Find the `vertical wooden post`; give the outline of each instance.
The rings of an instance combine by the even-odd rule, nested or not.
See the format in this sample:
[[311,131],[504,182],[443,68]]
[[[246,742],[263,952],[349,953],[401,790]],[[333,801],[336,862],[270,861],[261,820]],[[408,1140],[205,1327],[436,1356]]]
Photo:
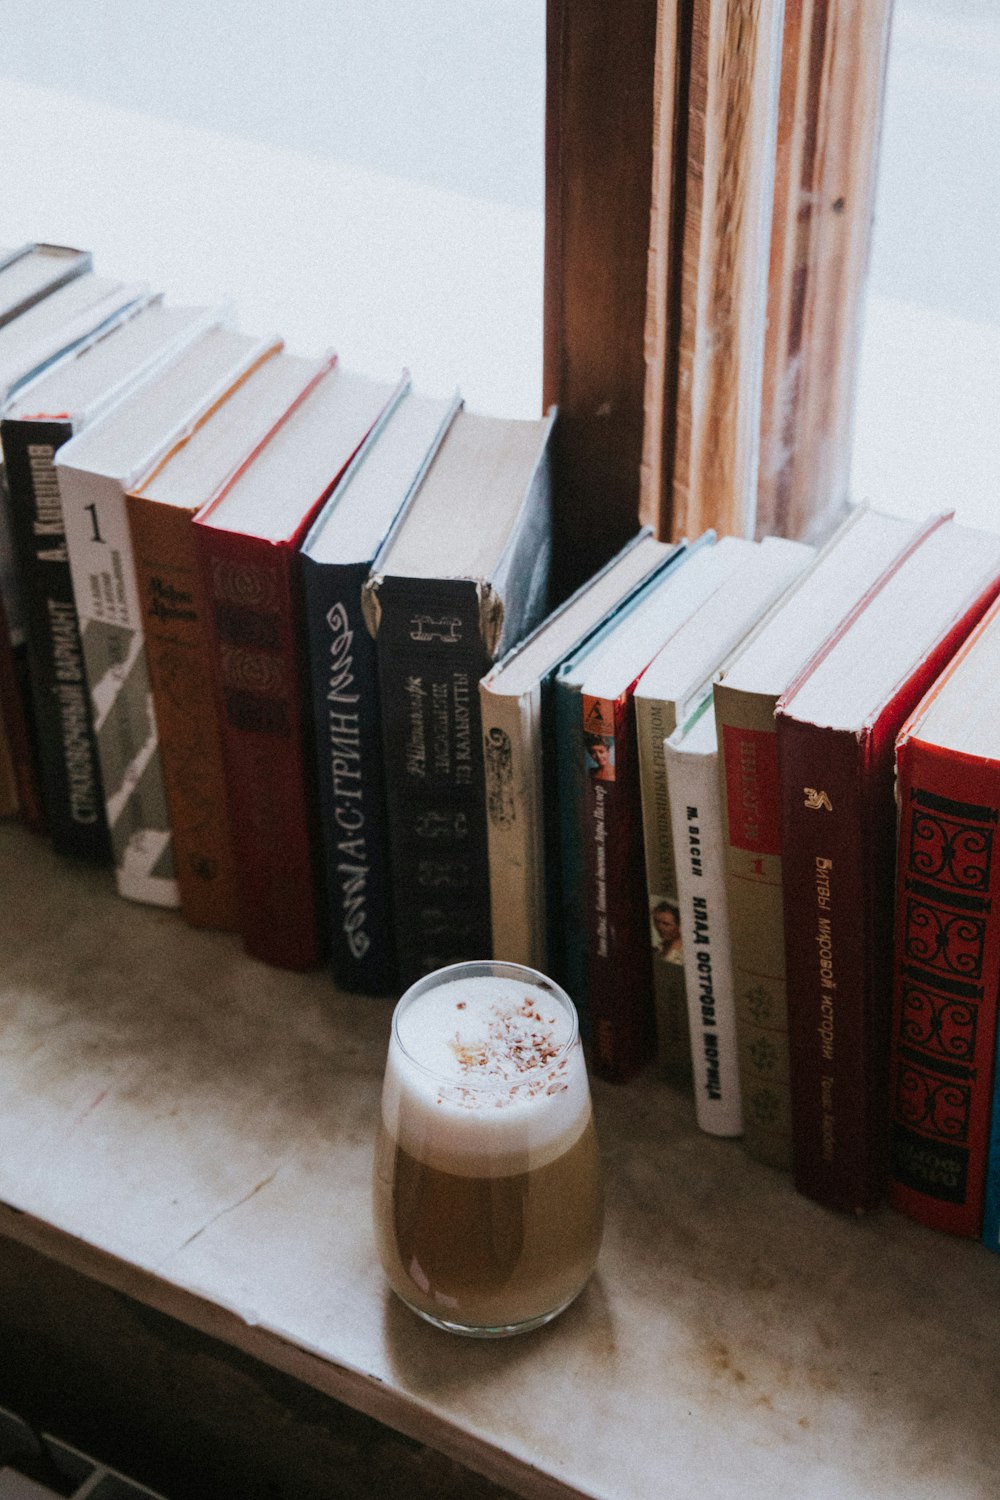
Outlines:
[[656,0],[548,0],[546,149],[545,345],[544,402],[561,406],[556,443],[556,583],[562,592],[590,573],[637,529],[645,372],[643,352],[652,160]]

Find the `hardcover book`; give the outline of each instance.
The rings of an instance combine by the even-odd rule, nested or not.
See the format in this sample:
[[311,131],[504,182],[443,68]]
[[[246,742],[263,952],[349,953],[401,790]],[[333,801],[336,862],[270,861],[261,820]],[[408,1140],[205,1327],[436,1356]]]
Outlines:
[[782,895],[782,845],[780,829],[774,709],[783,690],[835,626],[852,610],[916,535],[916,524],[860,506],[850,516],[783,600],[774,607],[720,673],[713,690],[726,802],[727,876],[745,1147],[757,1159],[784,1169],[791,1169],[791,1118]]
[[977,1237],[982,1223],[1000,991],[1000,839],[1000,720],[995,689],[1000,673],[1000,605],[996,605],[936,681],[903,727],[895,744],[899,815],[889,1097],[889,1203],[932,1228]]
[[204,594],[192,520],[252,458],[329,367],[330,359],[303,359],[282,352],[281,340],[262,341],[244,374],[125,499],[134,555],[176,874],[184,916],[193,926],[237,929],[238,912],[220,727],[216,707]]
[[58,450],[55,459],[72,582],[97,741],[101,775],[118,890],[126,898],[174,908],[179,900],[145,644],[144,623],[124,496],[239,381],[258,355],[259,340],[219,326],[222,314],[205,310],[190,317],[186,343],[169,365]]
[[402,983],[455,960],[479,957],[492,951],[486,801],[478,682],[494,662],[537,624],[547,609],[551,543],[550,440],[555,412],[538,421],[492,418],[462,411],[456,416],[419,490],[373,565],[365,591],[365,614],[376,640],[383,721],[393,900]]
[[[556,672],[551,689],[553,736],[558,794],[560,905],[557,921],[559,963],[555,974],[572,998],[580,1016],[581,1032],[588,1043],[594,1039],[590,1006],[588,957],[588,918],[585,889],[585,808],[588,774],[586,759],[580,752],[581,686],[591,655],[629,615],[638,612],[671,571],[679,567],[702,548],[714,544],[714,533],[707,532],[693,544],[678,542],[655,571],[626,597],[621,607],[562,661]],[[669,1055],[676,1057],[687,1028],[683,1029],[674,1046],[672,1038]]]
[[3,603],[0,598],[0,816],[9,817],[19,813],[26,825],[38,831],[42,830],[44,823],[32,748],[23,707],[23,688],[17,676],[18,659],[11,645]]
[[659,585],[635,612],[622,619],[582,663],[575,750],[585,769],[582,834],[587,965],[587,995],[591,1017],[594,1070],[613,1081],[625,1082],[649,1059],[655,1046],[656,1029],[650,956],[651,925],[642,849],[642,813],[633,692],[642,673],[699,606],[730,578],[753,543],[730,537],[697,550]]
[[328,934],[333,977],[344,990],[383,995],[395,989],[398,978],[391,904],[383,752],[375,643],[363,620],[361,595],[375,555],[407,501],[415,493],[459,406],[458,398],[440,401],[414,393],[407,376],[305,538],[301,557],[326,884]]
[[[87,268],[89,257],[83,256],[83,267],[68,280],[0,325],[0,413],[26,384],[58,360],[124,317],[148,295],[143,287],[96,276]],[[10,532],[6,474],[0,464],[0,597],[6,620],[6,644],[0,643],[4,658],[0,674],[7,685],[5,724],[11,741],[21,811],[40,808],[41,792],[36,767],[36,750],[22,604],[12,537]],[[27,754],[17,752],[16,745],[27,746]],[[6,265],[20,257],[9,254]],[[77,252],[70,252],[69,260],[72,265]]]
[[[691,1044],[696,1120],[702,1131],[721,1136],[740,1136],[742,1123],[724,854],[723,818],[716,729],[710,696],[705,698],[699,711],[664,742],[664,753],[677,872],[678,941],[683,966]],[[672,951],[664,956],[676,963]]]
[[315,966],[324,954],[324,924],[321,920],[319,829],[303,612],[300,547],[317,515],[391,397],[394,388],[332,366],[245,468],[194,518],[196,544],[207,603],[212,676],[220,725],[241,934],[246,951],[277,966],[301,970]]
[[871,593],[866,602],[829,638],[791,684],[776,708],[780,795],[794,1168],[798,1190],[827,1206],[858,1213],[875,1205],[885,1192],[888,1125],[888,1040],[891,1008],[896,816],[893,789],[895,739],[903,723],[1000,591],[1000,537],[948,522],[932,527]]
[[486,783],[492,936],[495,955],[550,974],[563,974],[561,867],[558,857],[560,781],[556,766],[553,691],[555,674],[563,660],[599,629],[606,628],[636,590],[663,566],[674,550],[645,531],[638,534],[602,569],[490,670],[479,684]]
[[51,294],[77,277],[92,269],[91,253],[68,247],[39,243],[29,243],[15,250],[0,253],[0,329]]
[[68,557],[55,456],[59,448],[180,353],[200,326],[200,313],[155,302],[142,304],[112,330],[80,348],[22,390],[8,406],[0,424],[15,549],[24,593],[27,652],[45,820],[56,851],[103,862],[111,853],[94,728]]
[[634,691],[642,806],[642,822],[651,945],[651,965],[661,1071],[668,1077],[677,1074],[687,1062],[687,1048],[675,1059],[668,1053],[677,1031],[687,1027],[690,1005],[689,971],[679,934],[679,868],[675,859],[674,823],[664,743],[693,713],[710,690],[711,678],[743,638],[809,563],[813,549],[781,538],[769,538],[758,545],[728,539],[743,549],[732,575],[691,614],[644,671]]

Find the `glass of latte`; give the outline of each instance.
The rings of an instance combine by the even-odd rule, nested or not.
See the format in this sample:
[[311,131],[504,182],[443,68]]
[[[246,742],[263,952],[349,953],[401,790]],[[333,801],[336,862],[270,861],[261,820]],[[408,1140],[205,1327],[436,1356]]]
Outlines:
[[603,1210],[600,1168],[585,1064],[574,1005],[558,986],[534,970],[497,960],[456,964],[421,979],[404,994],[394,1012],[383,1090],[374,1169],[374,1222],[380,1257],[391,1287],[410,1308],[436,1326],[471,1336],[504,1337],[550,1321],[579,1294],[594,1267],[601,1239]]

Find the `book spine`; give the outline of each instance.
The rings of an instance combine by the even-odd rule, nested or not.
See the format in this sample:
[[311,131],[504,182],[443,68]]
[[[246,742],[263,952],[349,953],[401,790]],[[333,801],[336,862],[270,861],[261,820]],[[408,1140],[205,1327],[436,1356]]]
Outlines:
[[583,694],[579,750],[586,767],[583,835],[586,909],[588,925],[588,990],[592,1020],[594,1071],[613,1082],[623,1082],[635,1075],[652,1054],[655,1044],[655,1029],[646,884],[641,852],[641,800],[632,694],[614,701]]
[[19,809],[19,800],[17,788],[16,774],[10,742],[4,721],[2,707],[0,707],[0,818],[7,818],[15,816]]
[[792,1167],[792,1136],[782,888],[782,857],[774,696],[728,690],[724,681],[713,688],[725,803],[726,873],[745,1149],[756,1159],[786,1171]]
[[588,930],[584,893],[584,810],[586,769],[584,757],[580,754],[580,694],[575,687],[556,678],[552,699],[558,791],[560,899],[556,931],[550,930],[550,959],[555,977],[571,997],[579,1014],[581,1033],[585,1041],[592,1042],[587,960]]
[[0,753],[0,801],[5,817],[19,812],[25,825],[39,832],[44,830],[44,816],[26,702],[29,691],[25,647],[18,650],[12,645],[2,600],[0,598],[0,737],[3,743]]
[[480,690],[485,778],[493,956],[547,972],[544,839],[541,825],[542,797],[539,735],[541,731],[534,693],[513,696],[493,693],[481,683]]
[[1000,881],[1000,764],[954,755],[909,736],[900,743],[897,764],[900,806],[892,1024],[890,1047],[890,1201],[894,1207],[933,1228],[971,1237],[979,1236],[982,1223],[1000,980],[1000,925],[993,910]]
[[828,1207],[858,1213],[876,1205],[885,1191],[888,1003],[891,963],[886,966],[884,990],[880,993],[875,962],[879,944],[891,956],[893,824],[892,787],[878,774],[870,738],[801,722],[779,711],[777,718],[781,791],[784,905],[795,1184],[801,1192]]
[[322,564],[303,556],[302,565],[318,788],[322,822],[331,964],[336,982],[347,991],[385,995],[396,987],[398,978],[391,907],[384,768],[375,643],[367,630],[361,613],[361,591],[368,573],[367,566]]
[[382,708],[393,899],[401,977],[404,984],[447,963],[487,956],[492,952],[485,790],[478,683],[491,663],[481,631],[479,589],[468,580],[418,580],[388,577],[380,582],[377,594],[377,651]]
[[221,734],[241,934],[247,952],[276,966],[297,970],[313,968],[324,956],[318,914],[319,855],[310,720],[304,675],[306,647],[300,636],[301,603],[295,555],[287,548],[196,522],[195,535],[207,603],[212,670]]
[[998,1027],[997,1054],[994,1059],[994,1078],[991,1094],[989,1128],[987,1141],[983,1215],[981,1235],[983,1244],[996,1253],[1000,1253],[1000,1027]]
[[[561,779],[558,743],[556,673],[551,670],[539,683],[537,710],[538,723],[536,752],[541,758],[541,807],[538,816],[541,838],[541,855],[543,875],[542,906],[544,962],[542,969],[561,983],[565,970],[564,876],[561,850],[562,808],[565,792]],[[576,1001],[582,1036],[586,1039],[589,1035],[589,1018],[580,1013],[580,1005]]]
[[4,421],[0,428],[8,480],[13,541],[22,584],[27,647],[27,665],[37,740],[39,769],[46,823],[57,853],[107,863],[111,854],[93,718],[71,576],[55,453],[72,434],[71,422]]
[[717,753],[687,753],[667,742],[666,752],[677,874],[697,1124],[703,1131],[720,1136],[739,1136],[743,1129],[736,1036],[736,1023],[727,898],[725,886],[725,833]]
[[57,463],[70,568],[95,727],[99,762],[118,890],[125,898],[165,907],[179,906],[179,891],[175,877],[172,844],[132,549],[122,486],[114,478]]
[[175,869],[184,917],[192,926],[236,930],[238,918],[219,723],[217,717],[206,623],[206,601],[199,568],[191,511],[129,495],[126,502],[145,637],[147,662],[158,731],[160,758],[172,834]]
[[666,1080],[675,1086],[686,1087],[692,1080],[692,1056],[685,971],[678,952],[675,960],[666,961],[656,926],[656,912],[678,919],[678,883],[664,742],[676,726],[672,706],[660,700],[636,696],[634,700],[640,772],[644,849],[651,932],[651,965],[656,1021],[658,1067]]

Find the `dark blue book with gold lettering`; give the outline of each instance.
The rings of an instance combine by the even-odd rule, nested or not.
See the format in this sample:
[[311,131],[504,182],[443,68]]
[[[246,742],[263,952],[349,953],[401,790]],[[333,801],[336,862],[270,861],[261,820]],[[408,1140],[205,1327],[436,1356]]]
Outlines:
[[375,645],[362,616],[362,591],[375,555],[406,502],[415,493],[457,409],[459,401],[430,399],[413,392],[408,377],[357,455],[302,545],[302,573],[325,868],[331,964],[336,982],[344,989],[367,994],[387,994],[396,987],[398,977],[391,908],[382,742]]
[[382,710],[395,924],[402,983],[450,962],[488,957],[492,949],[485,773],[478,682],[497,658],[533,629],[547,611],[551,546],[550,439],[555,413],[541,420],[502,419],[458,412],[420,488],[375,560],[365,594],[366,619],[375,634]]

